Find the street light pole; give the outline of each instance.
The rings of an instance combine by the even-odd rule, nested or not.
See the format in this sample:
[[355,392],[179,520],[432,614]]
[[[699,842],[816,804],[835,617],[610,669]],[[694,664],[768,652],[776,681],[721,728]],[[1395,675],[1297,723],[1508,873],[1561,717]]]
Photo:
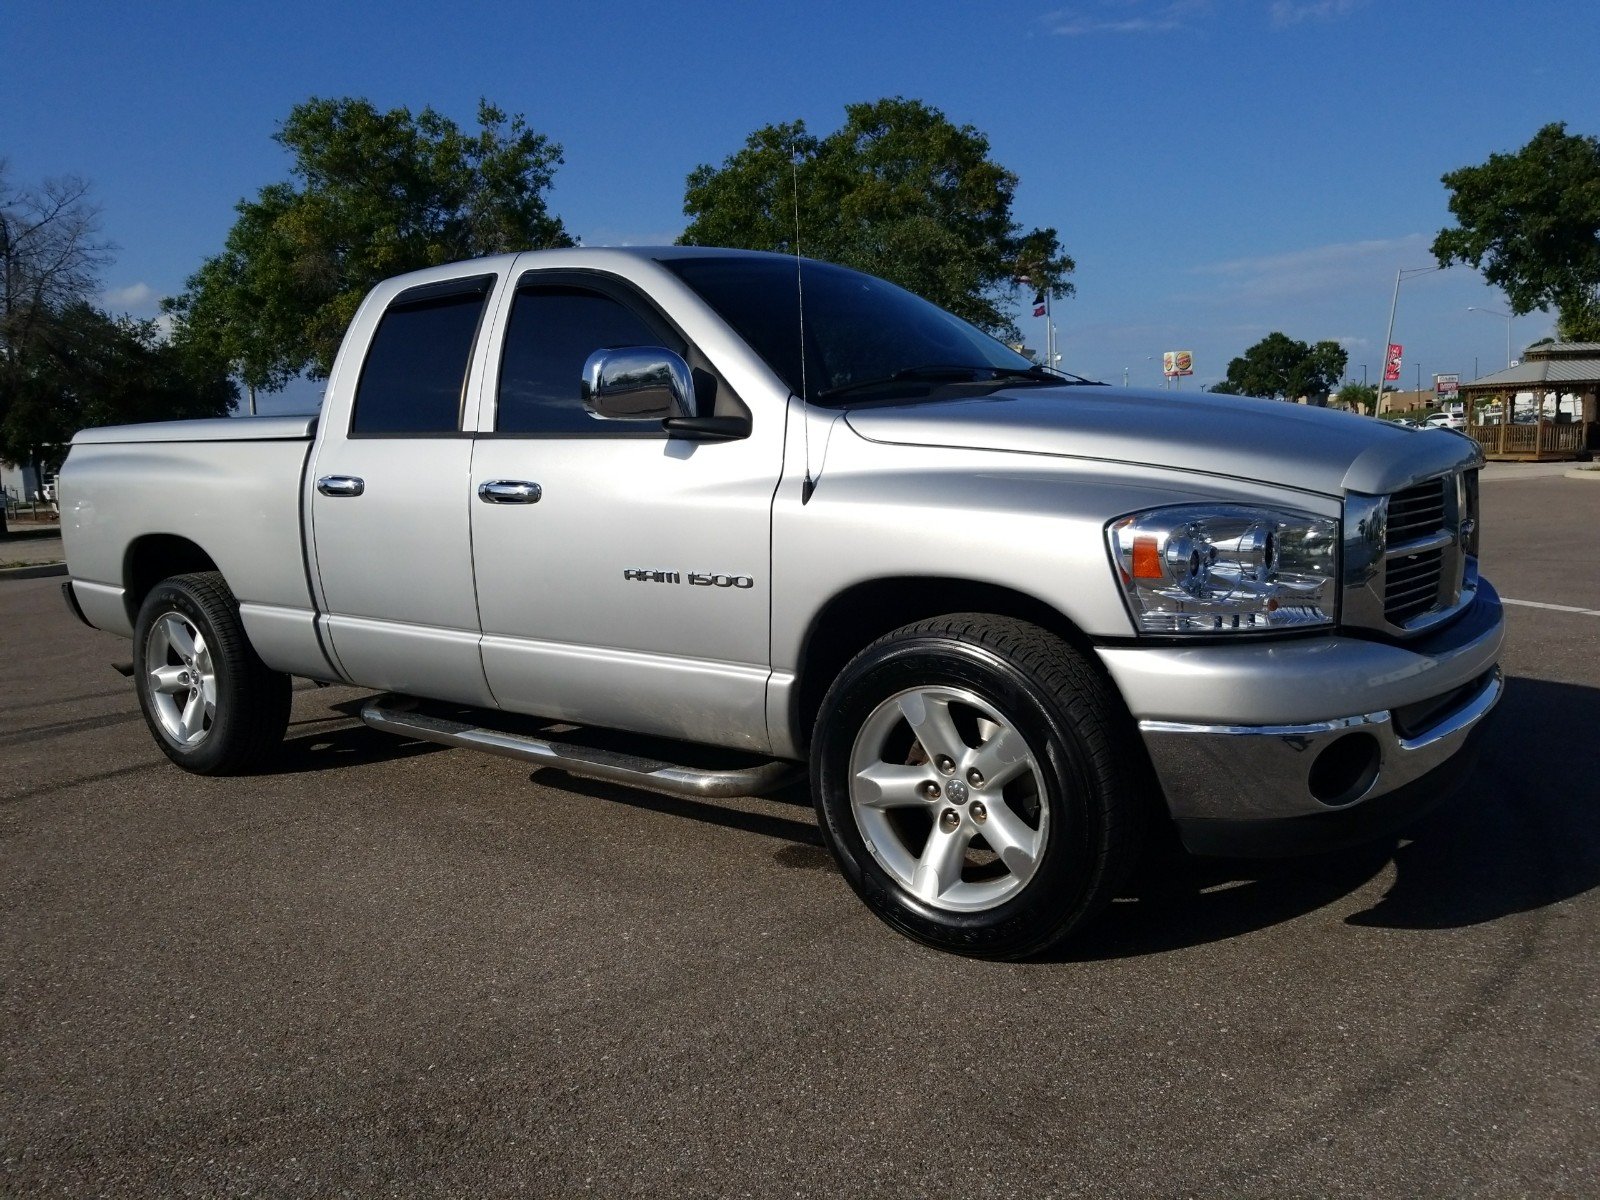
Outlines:
[[[1387,381],[1388,346],[1392,343],[1392,337],[1397,307],[1400,285],[1403,279],[1414,277],[1444,269],[1440,266],[1427,268],[1397,269],[1388,327],[1382,349],[1385,366],[1384,381]],[[1380,395],[1383,385],[1380,381]]]
[[1468,306],[1468,311],[1473,311],[1502,318],[1506,321],[1506,346],[1507,370],[1512,366],[1512,327],[1513,315],[1477,306]]

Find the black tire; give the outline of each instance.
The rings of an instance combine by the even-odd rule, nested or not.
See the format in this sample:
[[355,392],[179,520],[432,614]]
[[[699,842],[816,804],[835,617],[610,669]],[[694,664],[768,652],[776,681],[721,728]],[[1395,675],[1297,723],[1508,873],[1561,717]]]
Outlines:
[[[1113,897],[1131,872],[1142,844],[1147,778],[1129,719],[1104,675],[1058,637],[1024,621],[983,614],[957,614],[902,627],[868,646],[843,669],[824,700],[810,756],[814,795],[824,836],[851,886],[877,915],[898,931],[930,946],[975,957],[1009,960],[1037,955],[1079,929]],[[958,700],[946,708],[978,731],[969,748],[1008,726],[1023,737],[1030,756],[1022,801],[1008,801],[1007,818],[1031,808],[1033,841],[1021,871],[1001,862],[998,878],[981,830],[999,828],[993,813],[978,814],[974,798],[996,797],[956,785],[959,771],[930,778],[943,784],[943,796],[919,817],[913,807],[885,808],[894,820],[928,821],[924,859],[942,812],[951,841],[966,833],[956,878],[961,885],[929,902],[887,866],[882,845],[871,850],[851,792],[852,766],[859,747],[895,720],[896,697],[911,693],[936,698],[961,693],[977,699],[1004,720],[977,726]],[[999,899],[976,911],[949,911],[944,897],[999,887]],[[933,758],[907,724],[898,732],[913,768]],[[912,823],[900,851],[909,849],[917,833]],[[969,811],[988,824],[963,823]]]
[[[239,618],[238,603],[219,573],[207,572],[173,576],[156,585],[144,599],[135,624],[134,678],[142,712],[155,741],[172,761],[189,772],[207,775],[241,774],[259,769],[279,750],[286,729],[291,698],[289,677],[264,665],[247,639]],[[183,672],[196,670],[169,634],[190,629],[201,635],[205,652],[200,665],[213,677],[210,694]],[[190,692],[163,693],[154,671],[165,669],[176,688],[190,687]],[[199,711],[198,731],[185,735],[182,721]]]

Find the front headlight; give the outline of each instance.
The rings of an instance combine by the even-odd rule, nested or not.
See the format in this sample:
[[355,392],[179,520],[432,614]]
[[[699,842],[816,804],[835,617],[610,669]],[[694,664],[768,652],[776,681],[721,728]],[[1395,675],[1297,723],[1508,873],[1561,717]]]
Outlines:
[[1107,530],[1111,556],[1139,631],[1164,634],[1214,634],[1309,628],[1333,624],[1336,618],[1338,522],[1334,519],[1272,509],[1225,505],[1199,505],[1153,509],[1112,521]]

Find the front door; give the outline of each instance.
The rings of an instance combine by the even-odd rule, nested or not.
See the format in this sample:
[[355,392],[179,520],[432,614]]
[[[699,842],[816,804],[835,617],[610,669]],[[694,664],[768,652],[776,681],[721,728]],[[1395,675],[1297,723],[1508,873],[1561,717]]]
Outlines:
[[[485,672],[497,701],[508,710],[758,750],[766,749],[765,690],[769,671],[770,505],[780,466],[781,432],[773,415],[755,421],[752,436],[737,441],[696,443],[666,437],[659,422],[603,421],[585,411],[578,396],[582,364],[594,349],[632,345],[662,345],[698,360],[669,323],[636,293],[607,278],[531,271],[518,284],[510,309],[491,432],[480,436],[473,456],[471,516]],[[723,385],[710,370],[699,370],[703,394]]]

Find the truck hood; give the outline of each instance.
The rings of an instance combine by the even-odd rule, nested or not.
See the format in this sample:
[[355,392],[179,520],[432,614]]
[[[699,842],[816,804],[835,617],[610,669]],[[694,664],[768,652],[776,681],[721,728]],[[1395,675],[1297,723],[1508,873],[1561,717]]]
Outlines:
[[1244,397],[1077,386],[1001,390],[988,395],[849,410],[845,420],[860,437],[883,443],[980,449],[1132,463],[1262,482],[1338,497],[1347,491],[1376,494],[1398,490],[1419,479],[1482,460],[1475,442],[1447,430],[1410,430],[1374,418],[1308,406]]

